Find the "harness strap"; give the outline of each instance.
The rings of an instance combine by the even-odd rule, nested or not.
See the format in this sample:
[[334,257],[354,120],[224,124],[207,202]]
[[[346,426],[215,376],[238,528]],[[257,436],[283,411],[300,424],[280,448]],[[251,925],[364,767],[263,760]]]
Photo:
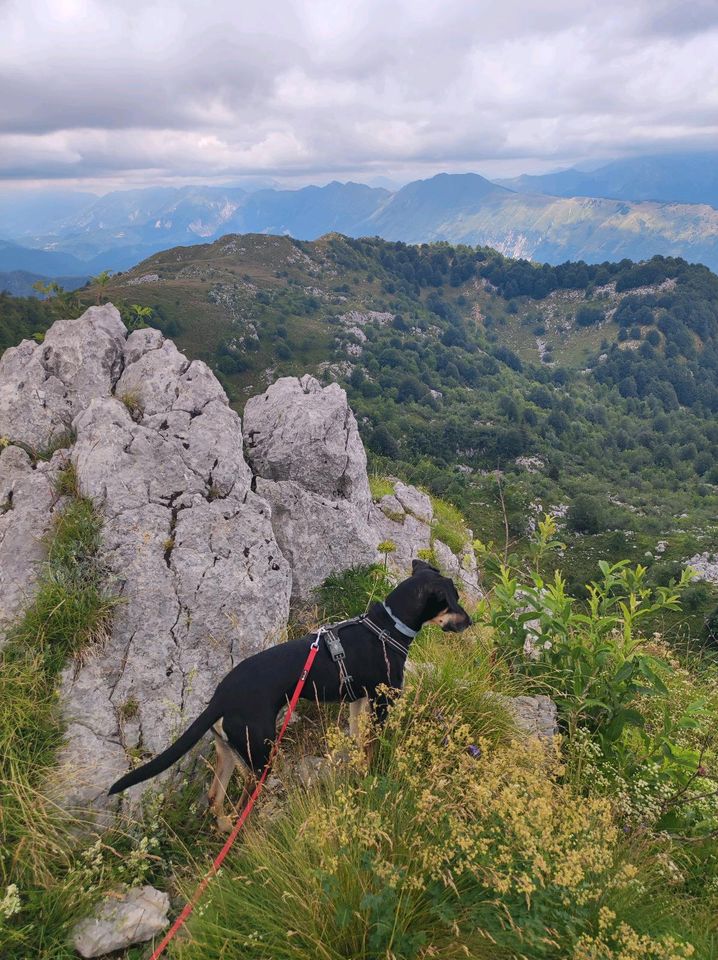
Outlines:
[[385,630],[376,625],[365,615],[356,619],[360,621],[366,626],[384,643],[388,645],[397,652],[405,659],[408,655],[408,646],[405,646],[394,638]]
[[317,638],[322,637],[329,653],[338,668],[340,681],[340,692],[344,688],[351,702],[361,698],[355,692],[352,683],[353,679],[346,667],[346,656],[344,648],[338,636],[335,631],[353,621],[346,621],[341,624],[331,627],[322,627],[317,632]]

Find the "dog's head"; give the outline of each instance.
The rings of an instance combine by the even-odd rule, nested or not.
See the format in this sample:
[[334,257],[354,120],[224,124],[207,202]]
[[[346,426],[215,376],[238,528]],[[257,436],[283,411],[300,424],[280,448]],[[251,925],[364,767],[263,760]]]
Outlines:
[[471,625],[471,618],[460,604],[458,591],[452,579],[443,576],[439,570],[422,560],[416,559],[412,563],[412,576],[420,585],[420,595],[424,601],[423,623],[436,623],[446,632],[461,632]]
[[470,615],[460,606],[458,592],[454,583],[451,579],[442,575],[438,569],[421,560],[414,560],[412,566],[412,576],[398,585],[387,598],[387,602],[399,618],[417,630],[425,623],[436,623],[446,632],[463,632],[471,623]]

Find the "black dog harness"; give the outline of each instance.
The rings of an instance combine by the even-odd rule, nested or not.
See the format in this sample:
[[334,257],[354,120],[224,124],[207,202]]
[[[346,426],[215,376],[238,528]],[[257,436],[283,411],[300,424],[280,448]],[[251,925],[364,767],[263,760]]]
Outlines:
[[[340,683],[340,692],[344,690],[349,701],[356,701],[366,695],[361,692],[357,693],[354,688],[352,676],[347,672],[345,650],[339,638],[339,632],[348,626],[356,624],[361,624],[374,633],[382,644],[387,672],[387,679],[391,686],[391,679],[390,665],[386,649],[387,645],[397,652],[405,660],[408,654],[408,647],[393,637],[386,630],[379,627],[365,615],[357,617],[327,626],[321,627],[316,631],[317,640],[323,639],[330,655],[338,668]],[[391,611],[385,607],[389,616],[393,619],[398,629],[410,638],[415,636],[416,632],[407,627],[395,618]]]

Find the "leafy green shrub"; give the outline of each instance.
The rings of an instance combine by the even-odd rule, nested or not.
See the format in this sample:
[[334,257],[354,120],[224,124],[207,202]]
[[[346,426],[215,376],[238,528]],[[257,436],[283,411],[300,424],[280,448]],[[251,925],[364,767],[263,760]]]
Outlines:
[[596,497],[586,494],[579,494],[570,505],[567,516],[567,521],[569,528],[577,532],[592,534],[598,533],[606,528],[606,512],[604,507]]
[[[678,591],[661,586],[651,590],[645,583],[646,567],[629,568],[627,560],[612,565],[600,560],[601,579],[589,585],[586,613],[565,591],[565,583],[558,572],[549,583],[536,573],[524,585],[503,565],[499,582],[496,586],[490,616],[500,648],[515,657],[515,667],[557,693],[564,722],[569,731],[584,725],[595,735],[605,755],[619,749],[624,728],[629,725],[639,731],[646,756],[659,755],[664,745],[661,731],[645,731],[645,717],[637,707],[639,694],[667,694],[664,676],[666,664],[645,652],[640,625],[661,611],[678,609]],[[680,588],[689,583],[689,574],[683,573]]]
[[605,318],[605,313],[601,308],[587,305],[583,305],[577,310],[575,318],[578,326],[585,327],[597,325],[603,322]]

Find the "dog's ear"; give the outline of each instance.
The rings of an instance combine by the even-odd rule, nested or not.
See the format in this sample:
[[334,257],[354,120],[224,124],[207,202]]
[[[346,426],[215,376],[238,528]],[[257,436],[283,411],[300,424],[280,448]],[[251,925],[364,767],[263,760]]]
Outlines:
[[420,572],[425,571],[430,571],[439,574],[440,572],[437,568],[420,559],[412,559],[412,575],[415,575]]
[[437,585],[439,594],[446,600],[448,609],[452,612],[457,613],[465,613],[459,602],[458,592],[454,583],[450,578],[442,577],[440,585]]

